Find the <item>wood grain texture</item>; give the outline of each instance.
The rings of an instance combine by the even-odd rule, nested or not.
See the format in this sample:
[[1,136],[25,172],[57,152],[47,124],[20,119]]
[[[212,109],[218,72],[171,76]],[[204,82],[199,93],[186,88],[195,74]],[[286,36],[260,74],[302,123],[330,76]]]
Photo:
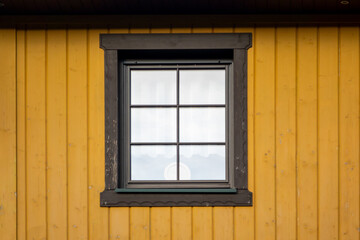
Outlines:
[[177,207],[171,209],[171,214],[172,218],[171,221],[172,225],[171,227],[172,239],[175,240],[182,240],[191,239],[192,233],[192,207]]
[[[103,76],[104,72],[102,51],[98,46],[98,33],[108,29],[73,29],[68,32],[65,28],[53,29],[30,29],[2,30],[1,61],[1,86],[5,86],[5,79],[16,79],[16,95],[1,88],[0,100],[8,106],[16,103],[16,119],[10,107],[0,120],[1,124],[12,119],[16,126],[16,131],[0,132],[13,139],[16,133],[16,182],[5,180],[1,186],[1,194],[16,187],[17,201],[9,202],[10,195],[1,195],[0,205],[17,204],[16,212],[0,212],[0,221],[6,217],[6,232],[1,232],[1,239],[16,239],[14,232],[17,228],[17,239],[130,239],[219,239],[261,240],[266,239],[284,239],[359,240],[359,80],[359,28],[355,26],[263,28],[259,27],[244,28],[236,26],[234,32],[253,32],[253,44],[248,53],[248,186],[254,194],[254,207],[229,207],[190,207],[157,208],[137,207],[99,208],[99,193],[104,187],[104,122]],[[192,32],[211,32],[231,31],[232,25],[224,29],[208,25],[200,26],[195,24],[188,28],[139,28],[109,29],[115,33],[144,33],[166,31],[187,33]],[[64,158],[64,123],[68,126],[67,134],[67,153]],[[15,164],[1,170],[1,178],[10,175]],[[1,141],[0,149],[12,144],[13,140],[7,142]],[[8,164],[4,160],[8,154],[1,154],[1,164]],[[65,170],[71,174],[65,179],[68,185],[64,185]],[[67,71],[64,77],[64,56]],[[11,148],[6,147],[6,152],[13,154]],[[15,225],[9,223],[14,220],[13,215],[17,218]],[[16,101],[2,101],[5,97]]]
[[16,239],[16,219],[17,215],[16,206],[16,174],[17,176],[16,161],[17,148],[16,139],[17,135],[16,126],[16,118],[17,114],[16,107],[16,33],[15,29],[10,29],[6,30],[0,30],[0,74],[1,78],[0,85],[0,113],[2,116],[0,119],[0,154],[1,158],[0,165],[0,220],[0,236],[3,236],[3,239]]
[[193,207],[193,212],[192,219],[193,227],[192,238],[195,240],[208,239],[212,239],[213,237],[213,207]]
[[26,185],[26,232],[27,239],[45,239],[47,235],[46,191],[46,130],[45,119],[46,115],[45,82],[45,64],[46,60],[45,51],[45,30],[28,30],[26,34],[26,107]]
[[256,196],[254,200],[255,210],[255,239],[267,240],[275,239],[275,163],[275,73],[275,28],[257,28],[255,31],[256,36],[254,41],[255,57],[255,97],[254,101],[255,107],[255,157],[254,161],[256,170],[255,175],[255,188]]
[[150,239],[169,240],[171,239],[171,228],[172,224],[171,219],[171,208],[169,207],[154,207],[150,208],[151,213],[149,214],[151,215],[150,220]]
[[26,112],[25,87],[26,86],[25,81],[25,30],[17,30],[16,47],[16,55],[17,53],[16,62],[16,75],[17,100],[16,104],[17,114],[17,124],[16,128],[17,132],[17,188],[17,235],[18,239],[25,239],[26,235],[26,146],[25,142],[26,140],[25,136],[26,130],[25,126],[26,124],[26,117],[25,110]]
[[317,206],[318,176],[318,165],[317,158],[318,154],[317,137],[317,129],[318,125],[317,112],[317,60],[317,27],[302,27],[298,29],[297,38],[297,100],[297,203],[298,225],[298,239],[317,239],[318,227],[317,216],[318,210]]
[[67,63],[67,72],[68,76],[67,83],[68,88],[67,103],[68,114],[67,116],[68,126],[67,130],[68,146],[68,212],[68,233],[69,239],[88,239],[89,237],[88,193],[88,135],[88,87],[87,32],[86,30],[72,30],[68,30]]
[[66,103],[67,85],[66,76],[67,78],[66,65],[66,30],[47,30],[47,40],[46,44],[47,48],[46,95],[46,111],[47,127],[46,131],[47,147],[47,192],[48,230],[48,237],[51,239],[66,239],[67,237],[67,172],[67,128],[67,108]]
[[328,27],[324,28],[319,28],[318,40],[319,44],[318,49],[318,101],[318,154],[319,180],[318,185],[319,191],[318,195],[319,217],[318,221],[319,227],[319,232],[318,239],[323,240],[338,240],[339,221],[338,216],[339,205],[338,198],[339,176],[338,171],[339,157],[339,126],[338,128],[339,120],[339,105],[338,83],[339,69],[339,53],[337,50],[339,46],[338,39],[338,29],[335,27]]
[[234,235],[234,207],[214,207],[213,212],[213,239],[218,240],[227,239],[232,240]]
[[150,208],[148,207],[131,207],[130,210],[130,239],[133,240],[141,239],[146,240],[150,239]]
[[344,240],[359,239],[359,174],[359,69],[356,67],[359,66],[359,27],[340,27],[340,57],[339,100],[339,190],[339,206],[340,210],[339,221],[339,239]]
[[296,239],[296,210],[296,182],[296,101],[296,29],[284,27],[280,27],[276,29],[276,117],[276,206],[276,233],[277,239],[287,240]]

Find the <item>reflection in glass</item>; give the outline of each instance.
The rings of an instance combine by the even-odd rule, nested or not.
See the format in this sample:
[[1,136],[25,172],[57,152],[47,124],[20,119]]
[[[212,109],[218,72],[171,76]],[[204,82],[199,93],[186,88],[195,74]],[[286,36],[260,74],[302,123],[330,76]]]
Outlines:
[[[204,145],[187,145],[185,146],[180,146],[180,164],[184,164],[190,169],[191,175],[191,180],[226,180],[225,146]],[[180,168],[180,180],[188,180],[182,178],[181,172],[182,168]]]
[[[153,145],[151,146],[131,146],[131,180],[176,180],[176,173],[177,169],[176,164],[176,146],[169,146]],[[172,168],[166,171],[164,170],[169,166],[173,166]]]
[[180,78],[179,82],[180,86],[180,104],[225,104],[225,69],[219,70],[180,70]]
[[131,108],[131,142],[176,142],[176,108]]
[[180,108],[180,142],[225,142],[225,108]]
[[176,70],[131,70],[131,104],[142,104],[146,105],[153,104],[176,104]]

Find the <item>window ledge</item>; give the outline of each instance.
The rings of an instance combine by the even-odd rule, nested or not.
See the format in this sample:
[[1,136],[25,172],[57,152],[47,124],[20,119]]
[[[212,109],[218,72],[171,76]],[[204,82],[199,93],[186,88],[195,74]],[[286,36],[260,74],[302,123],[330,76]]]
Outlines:
[[207,189],[203,189],[205,188],[199,189],[189,189],[191,188],[185,189],[180,188],[176,189],[164,189],[158,188],[159,189],[149,188],[127,188],[129,189],[122,188],[119,188],[115,189],[115,192],[120,193],[237,193],[237,189],[232,188],[228,189],[220,189],[222,188],[214,189],[211,188]]
[[[137,189],[138,192],[128,192],[136,190],[136,189],[117,189],[120,193],[113,189],[106,190],[101,193],[100,205],[103,207],[125,207],[142,206],[146,207],[150,206],[165,207],[188,206],[252,206],[252,193],[247,190],[237,190],[231,194],[220,192],[197,192],[199,193],[191,192],[172,192],[176,189],[171,189],[171,192],[158,192],[155,194],[149,194],[150,192],[143,192],[138,191],[143,189]],[[229,190],[234,191],[231,189],[215,189],[218,190]],[[177,189],[179,190],[190,190],[188,189]],[[162,189],[156,189],[157,192]],[[205,188],[200,190],[206,190]]]

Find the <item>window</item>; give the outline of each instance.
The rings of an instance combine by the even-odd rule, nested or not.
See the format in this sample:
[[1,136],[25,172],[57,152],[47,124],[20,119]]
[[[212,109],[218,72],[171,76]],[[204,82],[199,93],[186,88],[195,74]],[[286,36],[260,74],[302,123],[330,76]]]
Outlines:
[[101,194],[101,206],[248,206],[252,204],[252,195],[247,188],[247,61],[247,50],[251,45],[251,34],[105,34],[100,37],[102,47],[105,51],[105,161],[106,189]]

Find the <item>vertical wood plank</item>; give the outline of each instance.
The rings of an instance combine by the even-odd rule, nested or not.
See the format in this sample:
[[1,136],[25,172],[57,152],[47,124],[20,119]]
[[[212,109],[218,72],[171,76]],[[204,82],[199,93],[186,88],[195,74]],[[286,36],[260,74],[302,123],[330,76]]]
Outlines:
[[276,231],[278,240],[287,240],[296,239],[296,205],[296,53],[296,28],[280,27],[277,28],[276,47]]
[[233,239],[234,233],[234,214],[233,216],[234,211],[234,207],[214,207],[213,214],[213,230],[214,234],[213,239],[216,240],[222,240],[224,239],[229,240]]
[[173,208],[172,209],[172,239],[175,240],[182,240],[191,239],[192,235],[192,208],[190,207],[175,207]]
[[67,92],[66,85],[66,30],[47,30],[47,82],[46,103],[47,137],[47,176],[48,228],[48,235],[49,239],[67,239],[67,186],[66,131],[66,96]]
[[105,159],[104,144],[105,140],[104,133],[104,51],[99,48],[99,33],[107,33],[107,29],[91,29],[88,34],[88,59],[89,65],[88,96],[88,142],[89,174],[89,239],[94,239],[98,240],[103,239],[108,239],[108,208],[99,208],[100,200],[99,195],[104,189],[105,170],[104,165]]
[[130,210],[130,239],[135,240],[146,240],[150,239],[150,208],[146,207],[131,207]]
[[25,143],[25,124],[26,120],[25,113],[26,104],[25,99],[25,30],[21,29],[22,30],[17,29],[17,51],[16,63],[17,75],[17,132],[17,239],[26,239],[26,175],[25,150],[26,152]]
[[319,181],[318,185],[319,189],[319,210],[319,235],[318,239],[323,240],[337,240],[338,238],[338,158],[338,68],[338,27],[321,27],[319,30],[319,47],[318,98],[318,141]]
[[340,68],[339,91],[339,151],[339,173],[340,177],[339,182],[339,199],[340,215],[339,238],[343,240],[358,239],[360,234],[359,227],[359,31],[358,27],[340,27]]
[[213,207],[193,207],[193,217],[192,221],[193,227],[193,231],[192,235],[194,240],[211,239],[213,238],[213,227],[212,223],[213,217]]
[[45,30],[27,30],[26,43],[26,178],[27,200],[27,239],[46,239],[46,162],[45,109]]
[[130,220],[129,222],[130,217],[129,208],[127,207],[121,207],[117,208],[111,208],[109,214],[109,239],[112,240],[126,240],[130,239],[130,234],[129,230]]
[[[255,50],[253,46],[252,48],[248,49],[248,186],[250,191],[254,192],[254,52]],[[254,239],[254,207],[235,207],[234,214],[234,239],[240,239],[238,240],[247,239],[251,240]],[[234,31],[237,33],[244,32],[246,33],[249,32],[253,34],[252,37],[254,43],[255,36],[256,38],[254,28],[245,28],[235,27]],[[255,198],[257,194],[253,194],[253,198]]]
[[257,28],[255,31],[256,36],[254,45],[256,66],[255,67],[255,158],[255,164],[256,168],[255,177],[255,192],[256,196],[254,201],[255,207],[255,237],[260,240],[271,239],[275,239],[275,29],[270,28]]
[[171,239],[171,215],[170,211],[171,211],[170,207],[151,207],[150,209],[151,213],[150,224],[151,228],[150,229],[150,239],[169,240]]
[[72,29],[68,31],[68,64],[67,68],[68,74],[68,133],[67,131],[68,139],[68,204],[69,218],[68,216],[69,239],[88,239],[88,176],[87,172],[88,168],[87,155],[87,102],[88,100],[87,95],[88,91],[87,86],[87,31],[82,29]]
[[1,78],[0,85],[0,154],[1,158],[0,165],[0,232],[1,239],[16,239],[16,154],[16,73],[16,33],[15,29],[2,29],[0,32],[0,74]]
[[297,181],[298,187],[297,191],[298,223],[298,239],[310,240],[317,238],[317,160],[317,28],[313,27],[300,27],[298,30],[298,38],[297,55],[298,59],[297,72],[297,170]]
[[[130,208],[128,207],[122,207],[120,208],[110,208],[109,211],[109,239],[121,239],[125,240],[130,239]],[[112,33],[129,33],[129,29],[110,29],[109,32]]]

